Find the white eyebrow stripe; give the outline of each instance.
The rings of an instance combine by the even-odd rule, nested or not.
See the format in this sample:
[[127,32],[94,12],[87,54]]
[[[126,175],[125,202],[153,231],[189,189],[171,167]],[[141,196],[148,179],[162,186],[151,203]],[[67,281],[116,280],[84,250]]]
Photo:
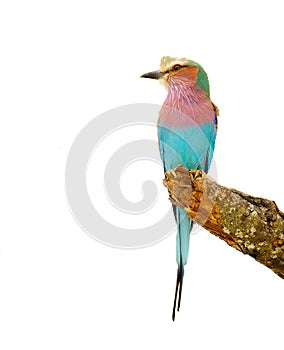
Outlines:
[[175,58],[168,56],[164,56],[161,60],[160,67],[160,71],[162,72],[166,72],[170,70],[175,65],[179,65],[183,66],[184,65],[188,65],[189,60],[185,58]]

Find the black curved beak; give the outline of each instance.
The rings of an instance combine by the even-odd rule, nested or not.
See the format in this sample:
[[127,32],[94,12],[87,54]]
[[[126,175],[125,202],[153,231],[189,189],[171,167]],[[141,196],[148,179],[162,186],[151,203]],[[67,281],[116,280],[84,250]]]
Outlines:
[[155,71],[143,74],[142,76],[141,74],[141,78],[159,79],[163,78],[164,74],[165,73],[163,73],[158,70],[159,71]]

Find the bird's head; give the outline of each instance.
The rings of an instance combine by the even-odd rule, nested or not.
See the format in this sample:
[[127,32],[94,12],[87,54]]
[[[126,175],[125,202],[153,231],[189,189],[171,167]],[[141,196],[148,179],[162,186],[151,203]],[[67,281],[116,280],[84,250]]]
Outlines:
[[161,60],[160,66],[160,70],[150,72],[146,73],[141,76],[143,78],[149,78],[158,80],[169,89],[175,86],[179,86],[180,84],[193,87],[196,86],[200,90],[205,92],[208,98],[210,97],[209,86],[208,78],[206,73],[202,67],[197,63],[191,60],[184,58],[176,58],[168,56],[164,56]]

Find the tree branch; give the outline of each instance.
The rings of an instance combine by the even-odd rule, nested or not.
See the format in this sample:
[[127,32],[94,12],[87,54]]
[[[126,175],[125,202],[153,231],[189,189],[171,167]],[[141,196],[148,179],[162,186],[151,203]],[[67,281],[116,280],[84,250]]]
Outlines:
[[256,260],[269,268],[282,278],[284,278],[284,214],[278,208],[275,202],[266,199],[254,197],[233,189],[226,188],[218,184],[202,171],[198,170],[188,170],[181,166],[169,171],[165,175],[164,185],[166,186],[169,192],[171,202],[186,211],[189,218],[236,249],[251,256]]

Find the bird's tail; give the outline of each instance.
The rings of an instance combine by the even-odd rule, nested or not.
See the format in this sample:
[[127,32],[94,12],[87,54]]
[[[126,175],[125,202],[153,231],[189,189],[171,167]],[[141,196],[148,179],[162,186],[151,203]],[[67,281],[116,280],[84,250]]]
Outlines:
[[173,206],[175,217],[177,224],[176,252],[176,258],[178,266],[177,272],[177,276],[175,294],[173,309],[172,318],[173,322],[175,319],[175,310],[179,311],[180,307],[183,280],[184,272],[184,266],[187,262],[189,246],[189,238],[191,229],[193,224],[191,220],[189,220],[186,213],[181,209],[175,206]]

